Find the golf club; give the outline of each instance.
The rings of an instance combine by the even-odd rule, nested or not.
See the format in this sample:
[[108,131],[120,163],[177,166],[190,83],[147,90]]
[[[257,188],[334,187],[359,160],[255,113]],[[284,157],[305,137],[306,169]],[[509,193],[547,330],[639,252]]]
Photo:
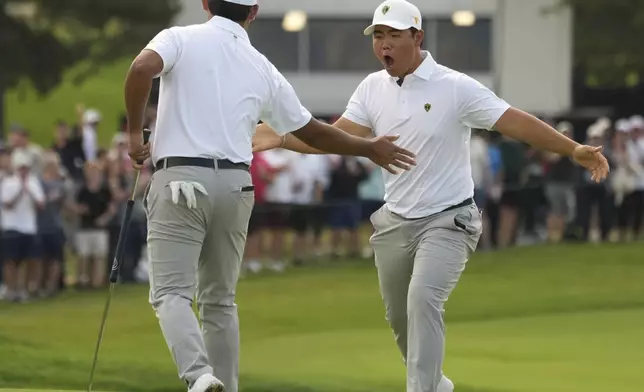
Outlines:
[[[109,279],[110,283],[108,294],[103,313],[97,342],[94,354],[87,392],[92,392],[93,379],[103,336],[114,288],[118,280],[119,272],[121,266],[125,248],[125,244],[130,223],[135,197],[140,175],[140,170],[136,170],[136,175],[131,195],[127,202],[121,228],[119,235],[112,267]],[[144,145],[149,142],[151,131],[147,129],[143,130]],[[137,163],[142,164],[142,162]]]

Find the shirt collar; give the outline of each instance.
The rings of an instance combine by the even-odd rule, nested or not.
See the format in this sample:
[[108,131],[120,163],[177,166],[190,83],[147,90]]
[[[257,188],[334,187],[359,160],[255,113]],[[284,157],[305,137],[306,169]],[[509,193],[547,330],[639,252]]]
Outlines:
[[429,81],[430,78],[437,66],[436,62],[428,51],[421,51],[421,55],[424,59],[420,66],[414,71],[414,75],[427,81]]
[[250,40],[247,31],[239,24],[228,19],[217,16],[213,16],[207,23],[227,31],[238,37],[250,42]]
[[[428,51],[421,51],[421,55],[424,59],[420,66],[411,74],[424,80],[429,81],[431,76],[438,65],[431,55]],[[395,82],[400,78],[392,77]]]

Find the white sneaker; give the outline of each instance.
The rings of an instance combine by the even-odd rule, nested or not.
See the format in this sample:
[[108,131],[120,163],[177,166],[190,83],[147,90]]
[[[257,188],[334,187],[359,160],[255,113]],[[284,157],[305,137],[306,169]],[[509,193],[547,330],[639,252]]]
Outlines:
[[189,390],[188,392],[225,392],[225,388],[222,382],[212,375],[210,374],[201,375]]
[[437,392],[453,392],[454,390],[454,385],[451,380],[450,380],[445,376],[444,375],[441,379],[437,388]]

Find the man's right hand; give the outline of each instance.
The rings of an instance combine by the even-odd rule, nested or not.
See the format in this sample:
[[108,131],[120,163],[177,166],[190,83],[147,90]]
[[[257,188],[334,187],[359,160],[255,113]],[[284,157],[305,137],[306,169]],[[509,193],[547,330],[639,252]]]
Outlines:
[[371,150],[367,156],[372,161],[394,175],[399,173],[390,166],[394,166],[404,170],[409,170],[416,164],[415,159],[415,154],[392,143],[399,139],[399,136],[382,136],[372,139],[370,148]]

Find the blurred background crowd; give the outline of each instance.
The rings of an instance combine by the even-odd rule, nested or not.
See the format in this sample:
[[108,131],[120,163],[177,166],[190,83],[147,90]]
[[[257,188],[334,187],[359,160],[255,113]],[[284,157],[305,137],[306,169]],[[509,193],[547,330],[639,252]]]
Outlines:
[[[640,239],[644,204],[644,118],[643,60],[640,42],[644,2],[631,0],[616,3],[603,0],[435,0],[416,3],[423,13],[424,47],[442,64],[470,75],[515,106],[539,116],[576,141],[603,146],[613,168],[607,183],[595,184],[568,159],[545,154],[492,132],[474,131],[471,141],[471,160],[476,202],[484,214],[485,230],[478,251],[560,241],[595,242],[630,241]],[[93,4],[71,0],[0,0],[0,37],[10,37],[0,42],[0,150],[1,298],[19,302],[57,294],[62,288],[92,289],[105,286],[126,202],[133,189],[133,172],[127,154],[126,120],[122,117],[122,81],[132,59],[151,38],[166,27],[204,22],[205,17],[200,0],[137,0],[115,0]],[[256,205],[250,225],[243,273],[278,272],[321,259],[338,262],[372,257],[368,241],[371,231],[369,216],[382,205],[384,190],[380,170],[361,158],[332,156],[306,156],[279,150],[255,155],[252,173],[256,188]],[[365,76],[382,68],[373,55],[370,39],[362,34],[380,0],[327,1],[321,2],[262,1],[258,18],[248,29],[250,40],[290,81],[304,105],[319,118],[332,123],[343,110],[350,95]],[[152,171],[148,166],[142,172],[121,276],[122,282],[146,282],[147,276],[145,214],[140,203]],[[150,100],[146,125],[154,131],[158,83]]]
[[[105,287],[120,228],[125,204],[132,191],[134,175],[128,155],[124,118],[120,130],[113,135],[111,144],[105,148],[97,144],[97,132],[103,132],[101,111],[77,105],[77,123],[53,122],[51,144],[41,146],[31,141],[29,130],[14,123],[0,151],[0,219],[3,237],[0,253],[3,261],[1,293],[3,300],[21,302],[54,295],[64,288],[95,289]],[[499,133],[474,130],[471,141],[471,160],[476,203],[483,210],[485,229],[478,251],[549,242],[574,241],[600,242],[636,240],[640,238],[644,208],[644,117],[636,115],[612,121],[604,116],[585,129],[585,143],[603,146],[612,166],[610,181],[597,185],[568,159],[534,150],[521,143],[503,138]],[[328,155],[305,155],[283,150],[255,154],[251,172],[256,189],[256,204],[250,224],[244,267],[244,274],[257,273],[265,269],[276,273],[317,260],[367,259],[372,256],[368,241],[371,230],[368,217],[383,205],[384,189],[380,170],[366,159]],[[149,165],[143,169],[136,193],[137,201],[127,242],[121,277],[123,283],[147,282],[146,221],[141,201],[153,169]],[[569,121],[551,122],[562,134],[572,137],[575,126]],[[147,127],[154,129],[156,110],[152,105],[148,111]]]

